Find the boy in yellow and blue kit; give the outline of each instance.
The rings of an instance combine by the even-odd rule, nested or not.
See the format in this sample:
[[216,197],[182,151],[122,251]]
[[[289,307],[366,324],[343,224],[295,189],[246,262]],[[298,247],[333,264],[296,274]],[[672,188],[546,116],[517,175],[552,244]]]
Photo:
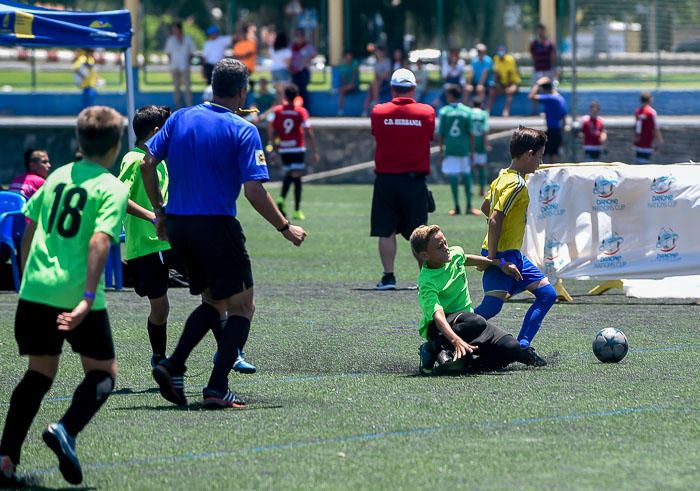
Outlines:
[[534,172],[541,164],[547,138],[544,132],[530,128],[520,127],[513,135],[510,143],[511,163],[510,167],[501,172],[497,179],[492,182],[481,209],[488,218],[488,232],[483,244],[482,255],[490,259],[497,259],[514,264],[522,274],[522,280],[517,280],[505,274],[496,267],[490,267],[485,270],[482,281],[485,294],[481,304],[474,311],[486,319],[490,319],[499,313],[507,296],[527,290],[534,294],[536,299],[527,312],[517,339],[523,349],[532,350],[531,343],[539,329],[543,319],[556,300],[556,292],[545,276],[521,251],[525,231],[527,210],[529,203],[529,196],[524,175]]

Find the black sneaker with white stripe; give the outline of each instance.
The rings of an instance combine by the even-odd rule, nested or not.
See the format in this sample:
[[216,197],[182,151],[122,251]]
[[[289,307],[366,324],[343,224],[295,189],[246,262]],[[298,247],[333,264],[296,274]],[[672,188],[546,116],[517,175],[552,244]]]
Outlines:
[[375,290],[396,290],[396,279],[393,273],[384,273],[380,282],[376,285]]
[[177,370],[169,360],[165,359],[159,362],[152,370],[152,374],[155,380],[159,384],[160,393],[165,399],[179,406],[187,406],[187,400],[184,391],[184,370]]
[[210,409],[235,408],[242,408],[246,407],[246,402],[242,399],[234,392],[229,389],[225,391],[219,391],[208,388],[204,388],[203,393],[203,408]]

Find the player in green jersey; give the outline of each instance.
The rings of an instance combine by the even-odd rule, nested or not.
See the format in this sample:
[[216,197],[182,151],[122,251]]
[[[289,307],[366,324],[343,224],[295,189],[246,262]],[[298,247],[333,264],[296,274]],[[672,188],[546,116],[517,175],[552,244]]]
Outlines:
[[487,171],[486,166],[488,162],[488,152],[492,149],[488,142],[489,118],[488,111],[482,109],[482,99],[476,98],[472,101],[471,118],[471,131],[473,138],[474,144],[472,156],[472,163],[478,176],[480,195],[485,196],[487,184]]
[[461,212],[459,204],[459,183],[461,178],[465,188],[466,200],[466,206],[465,213],[470,214],[480,213],[472,207],[470,156],[473,146],[471,126],[471,111],[469,107],[461,103],[462,95],[462,88],[456,84],[446,84],[444,93],[447,104],[439,110],[438,128],[440,151],[442,162],[442,171],[448,178],[451,188],[454,204],[454,208],[448,214],[458,216]]
[[77,135],[83,159],[56,169],[26,205],[24,212],[28,220],[22,244],[23,275],[15,321],[15,335],[20,355],[29,355],[28,369],[12,394],[0,446],[0,487],[19,486],[22,480],[15,473],[15,466],[19,464],[21,448],[34,418],[57,373],[63,342],[68,341],[74,352],[80,354],[85,377],[75,391],[70,406],[59,422],[50,424],[43,432],[44,443],[57,455],[62,476],[73,485],[82,482],[82,472],[75,448],[75,439],[104,403],[112,391],[117,371],[112,335],[105,305],[103,269],[111,244],[118,241],[127,204],[127,190],[107,169],[111,167],[120,148],[124,118],[112,108],[94,106],[82,110],[77,119]]
[[[120,168],[119,179],[129,187],[129,203],[124,223],[127,261],[134,280],[134,290],[140,296],[149,298],[150,310],[147,321],[147,330],[152,350],[151,365],[155,366],[165,355],[167,342],[167,322],[169,311],[168,291],[170,256],[170,243],[158,239],[154,225],[155,215],[143,185],[140,169],[140,165],[145,155],[144,143],[162,127],[170,115],[170,108],[151,105],[139,108],[134,117],[133,128],[137,139],[136,146],[122,158]],[[156,168],[160,186],[167,201],[168,174],[166,163],[162,160]]]

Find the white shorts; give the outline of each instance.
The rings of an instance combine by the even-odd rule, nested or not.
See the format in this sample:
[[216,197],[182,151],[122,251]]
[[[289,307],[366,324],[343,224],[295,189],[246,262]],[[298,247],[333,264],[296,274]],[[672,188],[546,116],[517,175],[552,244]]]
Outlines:
[[485,153],[477,153],[473,155],[473,164],[476,165],[486,165],[488,162],[488,155]]
[[557,79],[557,73],[556,69],[552,69],[548,70],[540,71],[535,71],[533,75],[533,84],[537,82],[540,78],[544,77],[548,77],[549,78],[553,81]]
[[461,157],[457,156],[447,156],[443,159],[442,166],[442,173],[446,175],[451,175],[470,174],[471,171],[470,166],[470,160],[468,156]]

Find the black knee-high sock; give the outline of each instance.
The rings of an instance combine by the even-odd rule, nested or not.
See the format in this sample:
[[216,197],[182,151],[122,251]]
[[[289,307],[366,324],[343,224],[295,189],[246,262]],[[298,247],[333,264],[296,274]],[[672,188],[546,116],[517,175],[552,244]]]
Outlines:
[[60,422],[71,436],[77,436],[85,427],[106,401],[113,389],[114,385],[114,380],[109,372],[98,370],[92,370],[86,374],[82,382],[76,389],[70,406],[64,415]]
[[236,358],[239,351],[242,351],[248,337],[251,323],[249,319],[239,316],[230,316],[227,321],[218,344],[218,356],[209,380],[208,388],[220,391],[225,391],[228,387],[228,375]]
[[15,465],[20,463],[21,448],[31,425],[40,407],[43,398],[52,385],[52,379],[36,371],[28,370],[13,392],[0,444],[0,454],[9,456]]
[[294,178],[294,186],[295,209],[297,212],[300,208],[301,199],[302,193],[302,182],[301,177],[298,177]]
[[287,196],[289,189],[293,181],[293,179],[290,175],[286,174],[283,180],[282,186],[281,195],[283,199]]
[[193,349],[203,338],[209,330],[214,330],[218,328],[220,320],[220,314],[214,307],[206,303],[203,303],[193,311],[188,318],[173,355],[168,359],[174,364],[179,367],[184,367],[187,359]]
[[152,349],[152,353],[156,355],[164,356],[166,351],[167,341],[167,322],[162,325],[155,324],[149,320],[147,322],[147,328],[149,339]]

